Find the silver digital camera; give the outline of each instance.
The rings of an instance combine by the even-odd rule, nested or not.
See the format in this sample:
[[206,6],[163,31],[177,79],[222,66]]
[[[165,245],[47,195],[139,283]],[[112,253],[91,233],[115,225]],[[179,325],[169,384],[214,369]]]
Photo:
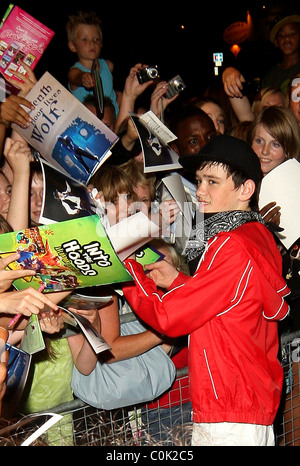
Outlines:
[[169,99],[183,91],[186,87],[185,83],[179,75],[176,75],[175,77],[171,79],[168,83],[168,89],[165,94],[165,97]]
[[137,78],[140,84],[142,84],[146,82],[154,79],[159,77],[159,73],[158,68],[155,64],[155,66],[151,66],[143,68],[137,73]]

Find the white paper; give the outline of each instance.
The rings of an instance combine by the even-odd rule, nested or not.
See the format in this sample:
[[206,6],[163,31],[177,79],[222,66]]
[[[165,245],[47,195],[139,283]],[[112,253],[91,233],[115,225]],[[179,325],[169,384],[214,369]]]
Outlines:
[[63,418],[63,416],[59,414],[53,413],[44,413],[40,414],[37,414],[37,416],[42,416],[49,415],[52,417],[48,420],[39,428],[24,441],[21,445],[22,446],[28,446],[44,433],[51,427]]
[[142,212],[138,212],[107,229],[107,234],[120,260],[124,260],[134,252],[153,238],[159,236],[159,226],[153,222]]
[[140,116],[140,120],[144,121],[151,131],[156,134],[163,143],[167,145],[170,142],[176,139],[177,139],[176,135],[170,131],[168,127],[166,127],[163,123],[152,111],[149,111]]
[[181,210],[189,224],[193,223],[192,222],[192,205],[188,202],[183,183],[182,178],[179,174],[175,173],[171,175],[162,179],[162,181]]
[[276,234],[280,240],[287,249],[299,238],[300,234],[300,163],[295,159],[290,159],[280,165],[274,169],[263,178],[259,198],[259,209],[274,201],[281,207],[280,227],[285,230]]

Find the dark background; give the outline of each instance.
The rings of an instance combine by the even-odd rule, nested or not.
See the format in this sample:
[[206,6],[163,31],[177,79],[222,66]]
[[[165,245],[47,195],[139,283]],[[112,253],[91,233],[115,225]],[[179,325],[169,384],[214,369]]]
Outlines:
[[[61,2],[54,0],[35,2],[20,0],[14,3],[56,32],[55,36],[35,69],[35,73],[38,79],[46,69],[66,87],[68,69],[76,60],[76,56],[68,50],[65,28],[69,15],[75,14],[81,9],[87,11],[96,11],[102,22],[104,42],[101,57],[109,59],[114,62],[114,85],[116,90],[122,90],[125,79],[131,67],[137,63],[142,63],[159,66],[161,78],[167,80],[179,73],[187,85],[187,93],[192,96],[201,94],[207,85],[221,79],[214,76],[213,52],[223,52],[225,59],[221,70],[228,64],[233,64],[244,72],[247,78],[262,76],[272,64],[278,60],[276,48],[268,41],[269,22],[272,12],[288,7],[299,12],[299,1],[292,0],[280,1],[260,0],[236,1],[228,0],[221,3],[208,0],[197,2],[160,2],[142,1],[135,3],[129,1],[120,3],[114,1],[98,2],[86,0],[81,2]],[[228,25],[236,21],[246,21],[248,9],[254,24],[252,37],[241,44],[241,51],[236,60],[223,38],[223,32]],[[0,17],[4,14],[7,5],[2,2]]]

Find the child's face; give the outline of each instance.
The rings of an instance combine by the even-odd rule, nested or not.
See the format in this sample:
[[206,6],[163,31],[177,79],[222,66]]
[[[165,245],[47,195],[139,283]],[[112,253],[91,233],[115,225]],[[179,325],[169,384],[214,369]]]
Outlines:
[[34,173],[32,179],[31,186],[30,213],[31,221],[32,221],[37,224],[39,223],[43,199],[43,182],[42,175],[40,174]]
[[9,204],[10,204],[11,192],[11,185],[3,173],[0,173],[0,214],[6,219],[7,219]]
[[119,193],[117,199],[113,202],[106,202],[107,217],[111,226],[126,218],[131,214],[129,209],[132,202],[132,196],[128,193]]
[[224,113],[221,107],[213,102],[207,102],[202,105],[201,109],[210,116],[211,120],[212,119],[217,132],[223,134],[225,133],[225,118]]
[[141,209],[147,215],[151,208],[151,201],[150,186],[144,186],[140,184],[137,185],[133,187],[134,191],[137,196],[138,200],[138,202],[142,204]]
[[258,124],[256,129],[254,135],[252,142],[252,147],[255,152],[259,158],[263,175],[265,175],[282,163],[286,159],[286,154],[282,146],[271,134],[267,132],[262,124]]
[[300,44],[300,28],[299,24],[295,23],[288,23],[280,29],[277,35],[275,43],[284,55],[291,55],[299,52]]
[[244,185],[237,189],[236,189],[231,175],[230,177],[221,165],[214,165],[212,166],[206,166],[202,169],[196,171],[196,178],[197,186],[196,195],[199,202],[199,211],[205,213],[212,213],[237,210],[245,210],[244,204],[241,202],[240,195]]
[[100,34],[99,29],[96,25],[92,25],[80,24],[77,28],[74,41],[72,43],[75,49],[79,59],[93,60],[99,57],[101,51],[102,43]]
[[282,108],[286,106],[285,105],[284,97],[281,92],[274,92],[263,99],[261,107],[261,111],[262,110],[267,107],[273,106],[277,106]]

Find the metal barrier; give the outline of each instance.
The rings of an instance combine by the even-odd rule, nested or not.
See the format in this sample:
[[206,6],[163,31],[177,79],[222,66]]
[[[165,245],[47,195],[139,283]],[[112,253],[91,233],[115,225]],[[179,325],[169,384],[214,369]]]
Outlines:
[[[63,418],[38,439],[33,445],[68,446],[138,446],[161,445],[172,445],[176,442],[182,442],[182,438],[186,437],[186,444],[190,444],[190,431],[188,427],[191,423],[191,411],[189,400],[182,397],[182,393],[187,391],[189,375],[179,375],[176,381],[178,387],[168,392],[168,399],[156,406],[152,404],[122,408],[110,411],[94,408],[77,399],[52,408],[49,412],[63,415]],[[11,426],[4,433],[0,428],[0,446],[9,445],[19,445],[40,426],[40,418],[33,414],[23,419],[17,427]],[[176,404],[171,401],[176,394]]]
[[282,446],[300,446],[300,393],[299,389],[300,355],[300,330],[283,336],[281,338],[281,348],[282,364],[285,376],[285,381],[281,405],[279,409],[275,424],[275,429],[277,441],[277,445]]
[[[157,445],[166,446],[190,445],[191,437],[191,406],[187,395],[189,378],[186,367],[177,373],[176,383],[168,393],[164,400],[156,405],[152,403],[109,411],[101,410],[92,407],[77,399],[71,402],[54,407],[51,412],[62,414],[63,418],[47,432],[38,444],[66,446],[112,446]],[[299,387],[300,331],[281,337],[282,357],[282,363],[285,375],[285,386],[281,405],[274,425],[276,437],[276,445],[281,446],[300,446],[300,396]],[[20,444],[18,437],[28,435],[27,428],[10,435],[16,439],[16,444]]]

